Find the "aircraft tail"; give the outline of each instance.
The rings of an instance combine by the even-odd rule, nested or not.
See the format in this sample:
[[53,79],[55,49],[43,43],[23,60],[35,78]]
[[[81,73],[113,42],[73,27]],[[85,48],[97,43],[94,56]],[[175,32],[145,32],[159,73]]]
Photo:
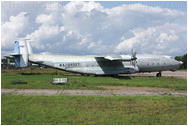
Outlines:
[[27,67],[32,65],[30,61],[29,63],[29,54],[33,54],[30,42],[26,39],[22,39],[18,41],[15,41],[14,46],[14,53],[10,55],[12,55],[14,57],[15,65],[19,67]]

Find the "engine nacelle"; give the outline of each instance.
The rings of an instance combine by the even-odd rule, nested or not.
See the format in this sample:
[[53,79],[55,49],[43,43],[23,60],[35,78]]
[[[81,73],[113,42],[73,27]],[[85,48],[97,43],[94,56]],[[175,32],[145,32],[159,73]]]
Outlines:
[[132,59],[133,58],[129,55],[121,55],[121,59],[125,61],[131,61]]

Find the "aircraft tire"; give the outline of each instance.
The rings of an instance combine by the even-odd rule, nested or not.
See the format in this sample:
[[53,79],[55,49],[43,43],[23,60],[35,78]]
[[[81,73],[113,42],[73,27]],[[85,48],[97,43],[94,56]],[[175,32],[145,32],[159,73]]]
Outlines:
[[157,73],[156,76],[157,77],[161,77],[161,73]]

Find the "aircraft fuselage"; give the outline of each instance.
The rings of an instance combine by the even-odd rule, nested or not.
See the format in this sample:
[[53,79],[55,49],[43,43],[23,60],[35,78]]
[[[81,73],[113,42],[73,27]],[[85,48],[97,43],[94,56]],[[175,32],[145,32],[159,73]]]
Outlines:
[[[174,71],[178,69],[182,63],[182,62],[177,61],[171,57],[170,56],[158,55],[147,55],[143,54],[137,55],[137,59],[135,60],[128,60],[130,61],[122,60],[112,60],[112,61],[104,59],[100,59],[95,58],[98,57],[93,55],[89,56],[73,56],[53,55],[48,55],[30,54],[29,57],[29,61],[34,63],[41,64],[59,69],[61,69],[67,71],[80,73],[84,74],[105,75],[111,75],[123,73],[124,74],[128,74],[140,72],[160,72],[168,70]],[[123,56],[130,56],[128,55],[120,55]]]

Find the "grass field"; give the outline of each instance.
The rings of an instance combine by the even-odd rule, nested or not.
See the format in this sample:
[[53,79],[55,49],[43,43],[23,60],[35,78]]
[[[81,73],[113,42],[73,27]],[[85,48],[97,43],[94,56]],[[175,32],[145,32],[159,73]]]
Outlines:
[[[58,77],[58,76],[53,74],[61,73],[59,74],[65,74],[61,71],[59,71],[51,69],[46,69],[42,70],[34,70],[10,71],[2,71],[1,78],[1,88],[7,88],[28,89],[92,89],[100,89],[96,86],[121,86],[142,87],[151,87],[168,88],[178,90],[187,90],[187,79],[182,79],[162,77],[161,78],[153,77],[102,77],[82,76],[77,76],[73,75],[69,76],[59,76],[61,77],[68,77],[68,83],[65,85],[57,85],[55,86],[51,84],[52,78],[53,77]],[[16,80],[22,80],[27,82],[27,84],[14,84],[11,82]]]
[[177,97],[179,98],[171,97],[145,97],[141,96],[137,97],[115,97],[83,96],[34,96],[12,95],[2,95],[1,100],[1,125],[23,125],[21,124],[29,125],[33,125],[37,124],[42,125],[47,124],[51,125],[52,124],[67,124],[65,125],[73,124],[71,125],[79,124],[81,125],[88,124],[109,125],[107,124],[115,125],[129,125],[133,124],[140,125],[151,125],[149,124],[158,125],[187,125],[187,97]]
[[[126,96],[123,97],[119,96],[104,97],[100,96],[33,96],[15,95],[7,94],[1,96],[1,125],[35,125],[37,124],[42,125],[46,124],[50,125],[52,124],[81,125],[87,124],[94,125],[94,124],[101,125],[146,125],[187,125],[187,97],[161,97],[139,96],[130,97]],[[57,85],[55,86],[51,85],[52,76],[58,78],[57,74],[71,74],[66,72],[54,70],[55,69],[32,70],[1,70],[1,88],[31,89],[91,89],[89,90],[100,89],[96,86],[119,86],[142,87],[151,87],[168,88],[178,90],[187,90],[187,79],[168,78],[164,77],[159,78],[153,77],[102,77],[80,76],[72,75],[68,77],[68,83],[65,85]],[[26,84],[13,84],[14,80],[22,80],[28,83]]]
[[178,70],[176,71],[183,71],[187,72],[187,69],[180,69]]

